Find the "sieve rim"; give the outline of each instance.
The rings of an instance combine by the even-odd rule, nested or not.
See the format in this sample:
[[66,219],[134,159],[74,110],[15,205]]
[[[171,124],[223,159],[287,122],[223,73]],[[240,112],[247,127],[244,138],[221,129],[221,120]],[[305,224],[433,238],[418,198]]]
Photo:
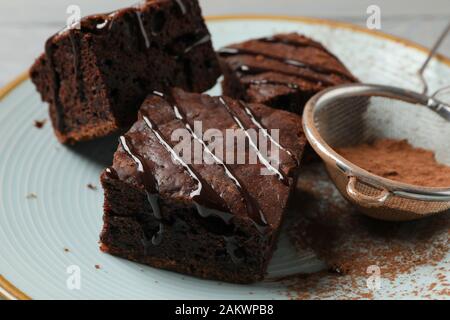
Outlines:
[[325,162],[333,161],[337,168],[349,177],[354,176],[366,183],[380,189],[386,189],[395,195],[407,198],[426,201],[450,201],[450,187],[426,187],[392,180],[372,173],[364,169],[349,161],[337,153],[321,136],[314,122],[314,113],[317,106],[337,98],[361,96],[382,96],[406,101],[412,103],[428,106],[430,97],[408,90],[402,88],[373,84],[365,84],[357,83],[355,84],[347,84],[336,86],[323,90],[312,97],[306,104],[303,112],[302,123],[305,134],[309,142],[313,148]]

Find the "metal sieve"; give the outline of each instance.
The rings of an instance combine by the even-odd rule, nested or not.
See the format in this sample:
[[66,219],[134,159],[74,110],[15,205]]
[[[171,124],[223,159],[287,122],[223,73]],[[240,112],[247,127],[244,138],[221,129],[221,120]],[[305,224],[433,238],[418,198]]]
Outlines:
[[423,72],[445,36],[450,30],[450,23],[435,45],[418,73],[424,85],[423,94],[395,87],[371,84],[355,84],[343,85],[327,89],[317,94],[309,100],[304,109],[303,118],[304,131],[310,144],[322,159],[331,178],[341,193],[363,213],[374,218],[385,220],[402,221],[417,219],[450,210],[450,187],[425,187],[398,182],[375,175],[355,165],[338,154],[334,149],[363,143],[368,143],[380,138],[405,139],[414,146],[434,151],[437,161],[450,166],[450,105],[441,99],[450,92],[449,87],[443,88],[431,95],[427,95],[428,87],[423,76]]

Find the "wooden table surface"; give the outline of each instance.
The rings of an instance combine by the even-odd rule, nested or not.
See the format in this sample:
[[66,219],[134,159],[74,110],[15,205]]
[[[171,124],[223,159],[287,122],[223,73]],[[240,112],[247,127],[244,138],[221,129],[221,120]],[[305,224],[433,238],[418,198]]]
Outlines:
[[[205,15],[238,14],[263,14],[319,17],[349,22],[365,26],[367,17],[366,8],[372,4],[377,4],[381,10],[381,23],[382,31],[406,38],[427,46],[431,45],[438,34],[450,19],[450,9],[449,0],[398,0],[394,1],[386,0],[369,1],[363,0],[278,0],[274,1],[260,0],[200,0]],[[68,16],[66,10],[69,4],[77,4],[81,9],[82,15],[109,11],[132,4],[137,0],[21,0],[7,1],[0,1],[0,88],[29,67],[37,56],[42,52],[45,40],[63,26]],[[442,46],[441,53],[450,56],[450,38]]]

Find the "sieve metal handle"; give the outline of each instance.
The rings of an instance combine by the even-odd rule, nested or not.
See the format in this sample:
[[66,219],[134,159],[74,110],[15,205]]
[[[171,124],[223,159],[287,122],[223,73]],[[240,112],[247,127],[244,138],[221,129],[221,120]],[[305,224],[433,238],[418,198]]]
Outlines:
[[427,107],[434,111],[435,112],[448,121],[450,121],[450,107],[449,105],[438,100],[432,97],[428,99],[427,106]]
[[357,178],[354,176],[350,176],[346,189],[348,196],[359,205],[367,208],[374,207],[379,207],[383,205],[389,197],[391,193],[387,189],[383,189],[379,195],[375,196],[364,195],[356,189]]
[[[432,58],[432,57],[436,55],[437,51],[444,39],[450,31],[450,24],[449,22],[430,51],[425,61],[419,70],[418,74],[423,86],[422,94],[427,96],[428,92],[428,85],[424,75],[424,72]],[[428,108],[434,111],[447,120],[450,121],[450,105],[434,98],[438,93],[444,89],[449,87],[445,87],[440,89],[433,93],[429,99],[426,104]]]
[[424,76],[424,72],[429,63],[434,55],[436,54],[439,47],[443,41],[444,39],[450,31],[450,24],[449,22],[433,46],[428,55],[425,61],[421,67],[418,71],[418,74],[423,86],[422,94],[426,95],[428,92],[428,85]]

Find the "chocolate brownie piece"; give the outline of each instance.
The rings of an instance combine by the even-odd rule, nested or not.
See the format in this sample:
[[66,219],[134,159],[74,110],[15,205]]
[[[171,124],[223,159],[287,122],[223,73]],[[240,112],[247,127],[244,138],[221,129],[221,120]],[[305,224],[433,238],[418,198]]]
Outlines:
[[[263,278],[274,248],[289,197],[292,193],[299,167],[299,163],[306,140],[302,130],[301,118],[297,115],[258,104],[248,104],[226,97],[214,97],[173,89],[170,97],[157,92],[149,95],[140,109],[137,121],[121,139],[114,157],[113,165],[102,173],[101,180],[105,192],[104,213],[104,226],[101,235],[101,249],[105,252],[152,266],[206,278],[238,283],[247,283],[257,281]],[[214,143],[231,133],[230,129],[237,129],[236,139],[244,137],[244,148],[238,149],[239,144],[221,141],[229,147],[222,148]],[[183,142],[193,143],[187,150],[195,152],[181,152],[177,147]],[[237,161],[239,154],[249,160],[252,153],[257,161]],[[277,149],[279,161],[272,161]],[[259,133],[258,142],[251,133]],[[180,132],[184,134],[184,140],[180,140]],[[264,144],[269,152],[262,152]]]
[[290,111],[301,114],[305,103],[316,93],[328,87],[358,81],[339,60],[319,43],[307,37],[294,33],[278,34],[270,37],[251,40],[229,46],[218,51],[224,76],[224,80],[222,84],[224,94],[237,99],[241,99],[249,102],[262,103],[272,107]]
[[154,90],[166,91],[170,86],[177,86],[189,91],[202,92],[213,86],[220,74],[220,67],[210,40],[210,35],[204,22],[197,0],[148,0],[137,6],[119,10],[109,14],[102,14],[86,17],[81,20],[79,29],[67,28],[53,36],[46,42],[45,53],[40,56],[30,70],[31,78],[41,95],[42,99],[50,104],[50,114],[56,135],[62,143],[69,143],[107,135],[121,128],[128,128],[135,122],[138,108],[148,93]]

